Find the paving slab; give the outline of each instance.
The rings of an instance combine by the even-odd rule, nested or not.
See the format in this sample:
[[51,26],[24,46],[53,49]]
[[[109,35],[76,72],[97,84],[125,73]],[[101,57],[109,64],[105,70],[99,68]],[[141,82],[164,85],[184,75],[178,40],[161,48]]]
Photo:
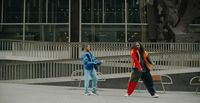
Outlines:
[[0,83],[0,103],[200,103],[200,96],[193,92],[171,92],[167,91],[166,93],[158,93],[160,97],[158,98],[153,98],[145,91],[136,92],[129,97],[125,97],[123,96],[127,90],[123,89],[110,89],[98,88],[98,96],[84,96],[83,93],[83,88],[73,87],[58,86],[30,85],[21,84],[5,83]]

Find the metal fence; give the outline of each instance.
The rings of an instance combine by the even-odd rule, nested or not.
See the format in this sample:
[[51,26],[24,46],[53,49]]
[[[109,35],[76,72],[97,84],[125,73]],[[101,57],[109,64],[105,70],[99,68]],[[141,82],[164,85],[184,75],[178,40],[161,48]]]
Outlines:
[[[24,62],[0,62],[0,80],[11,80],[30,79],[47,78],[66,77],[70,77],[73,72],[79,70],[83,69],[81,60],[80,59],[82,51],[81,50],[83,43],[62,43],[42,42],[24,41],[4,40],[0,40],[0,56],[13,56],[34,57],[38,58],[43,57],[57,59],[57,60],[46,61]],[[154,67],[154,71],[169,71],[165,73],[170,73],[178,72],[183,72],[183,70],[187,70],[187,72],[192,72],[192,68],[197,68],[193,72],[200,71],[200,43],[143,43],[144,47],[150,54],[152,61],[156,64]],[[104,75],[109,74],[117,74],[118,77],[123,74],[129,73],[131,65],[130,50],[132,43],[88,43],[91,45],[92,51],[97,58],[105,61],[100,67],[98,71],[104,74]],[[80,76],[84,74],[79,74],[76,76]],[[4,52],[5,54],[1,53]]]
[[[61,59],[72,59],[79,58],[81,57],[82,49],[82,45],[86,43],[69,43],[49,42],[27,41],[7,40],[0,40],[0,57],[4,57],[6,56],[13,57],[11,56],[20,57],[27,57],[42,58]],[[130,49],[132,45],[132,43],[120,43],[116,42],[118,43],[87,43],[91,45],[91,49],[93,52],[95,56],[100,57],[110,56],[129,55],[130,53]],[[188,51],[193,52],[200,51],[200,43],[143,43],[143,44],[147,51],[152,52],[184,52]]]
[[[66,77],[70,77],[73,72],[76,71],[82,71],[83,69],[82,63],[80,59],[76,60],[70,59],[72,60],[57,60],[53,61],[35,62],[22,62],[4,63],[0,63],[0,80],[10,80],[29,79],[47,78]],[[175,73],[175,71],[181,73],[185,69],[189,72],[197,72],[192,69],[193,68],[197,68],[196,69],[199,73],[200,71],[200,53],[198,52],[192,54],[190,52],[186,53],[180,53],[182,54],[176,53],[170,53],[166,54],[158,53],[154,53],[150,54],[151,56],[152,61],[156,64],[154,67],[154,71],[164,72],[167,71],[166,73]],[[131,62],[131,58],[127,55],[128,56],[123,56],[103,57],[97,59],[105,60],[104,61],[104,63],[99,67],[98,71],[105,75],[110,74],[114,74],[119,77],[123,74],[128,73],[130,72]],[[84,74],[78,74],[75,76],[81,76]],[[129,76],[128,74],[127,77]]]

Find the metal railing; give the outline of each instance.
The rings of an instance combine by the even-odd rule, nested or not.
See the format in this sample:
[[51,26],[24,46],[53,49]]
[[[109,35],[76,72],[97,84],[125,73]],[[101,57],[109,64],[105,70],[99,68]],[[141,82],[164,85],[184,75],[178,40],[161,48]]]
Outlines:
[[[47,42],[29,41],[9,40],[0,40],[0,57],[10,56],[12,59],[12,56],[21,57],[27,57],[42,58],[61,59],[71,59],[80,58],[82,53],[82,44],[85,44],[83,43],[71,43]],[[91,45],[92,51],[96,57],[115,56],[125,55],[129,55],[130,53],[130,49],[132,45],[132,43],[88,43]],[[152,52],[184,52],[188,51],[193,52],[200,51],[200,43],[143,43],[144,46],[147,51]]]
[[[82,43],[63,43],[41,42],[26,41],[4,40],[0,40],[0,56],[23,56],[24,58],[28,57],[32,57],[41,58],[41,57],[48,58],[52,58],[56,60],[46,61],[24,62],[14,62],[0,63],[0,80],[13,80],[28,79],[49,78],[66,77],[70,77],[73,71],[79,70],[83,70],[82,64],[80,59],[82,51]],[[154,71],[166,73],[170,73],[193,72],[200,72],[200,43],[143,43],[144,47],[150,53],[152,61],[155,62]],[[88,43],[91,45],[92,51],[96,57],[105,61],[99,69],[98,71],[106,75],[110,75],[115,74],[117,78],[123,75],[130,72],[131,62],[130,53],[130,49],[133,43]]]
[[[0,80],[11,80],[30,79],[47,78],[66,77],[70,77],[73,72],[79,70],[79,71],[84,69],[83,68],[82,63],[80,59],[72,59],[68,60],[57,60],[53,61],[33,62],[22,62],[4,63],[0,63]],[[183,54],[175,53],[170,53],[166,54],[158,53],[154,53],[150,54],[153,62],[157,65],[154,66],[154,71],[157,72],[163,72],[163,74],[173,73],[194,72],[200,72],[200,52],[192,53],[192,55],[189,51],[188,53],[181,53]],[[131,62],[129,55],[124,55],[126,56],[119,56],[101,57],[97,59],[105,60],[104,61],[104,63],[100,66],[101,67],[97,70],[105,75],[110,74],[108,75],[112,74],[116,75],[116,78],[121,76],[122,75],[130,72]],[[128,74],[127,77],[129,76]]]
[[45,42],[27,41],[8,40],[0,40],[0,56],[17,56],[30,57],[47,58],[55,58],[69,59],[71,52],[68,51],[70,51],[69,48],[66,43],[61,43]]

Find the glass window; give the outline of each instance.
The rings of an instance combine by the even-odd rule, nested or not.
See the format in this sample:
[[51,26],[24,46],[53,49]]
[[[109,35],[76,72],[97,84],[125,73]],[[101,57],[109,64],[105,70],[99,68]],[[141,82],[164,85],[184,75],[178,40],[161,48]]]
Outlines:
[[192,24],[200,24],[200,17],[198,17],[196,18],[192,21]]
[[125,40],[125,30],[124,25],[83,25],[82,32],[82,42],[124,42]]
[[2,0],[0,0],[0,21],[1,23],[2,15]]
[[55,41],[58,42],[69,42],[69,28],[68,30],[69,26],[65,25],[57,25],[55,31]]
[[130,42],[141,41],[145,41],[147,38],[147,26],[146,25],[140,26],[142,25],[128,25],[127,31],[128,29],[127,34],[127,41]]
[[91,0],[82,0],[82,22],[85,23],[91,23]]
[[[188,33],[190,33],[191,39],[194,39],[192,40],[191,41],[200,43],[200,26],[198,23],[197,25],[193,24],[192,26],[192,24],[188,26]],[[188,38],[187,37],[187,39],[188,39]],[[186,40],[186,39],[185,38],[185,40]]]
[[128,16],[127,14],[128,18],[127,16],[128,20],[128,23],[140,23],[140,16],[139,11],[140,13],[139,8],[139,0],[128,0],[128,10],[127,8]]
[[41,29],[40,27],[41,31],[40,36],[41,34],[42,41],[54,41],[54,36],[55,38],[54,34],[55,36],[55,25],[42,25]]
[[64,42],[68,42],[69,38],[69,32],[68,34],[69,29],[68,31],[69,26],[63,25],[27,25],[26,28],[26,32],[25,39],[27,40],[42,41],[51,41]]
[[42,41],[41,37],[42,38],[43,37],[39,34],[41,33],[41,28],[42,26],[37,25],[33,25],[29,26],[31,25],[26,25],[26,31],[25,36],[25,40],[31,40],[38,41]]
[[104,8],[105,14],[104,16],[106,24],[107,23],[124,23],[125,21],[125,8],[124,10],[125,6],[125,0],[105,0],[104,2],[106,3],[104,4],[105,6]]
[[103,7],[102,9],[103,5],[102,2],[103,4],[103,0],[94,0],[94,5],[93,3],[94,7],[93,10],[94,14],[93,18],[94,16],[94,18],[93,22],[96,23],[102,23],[103,21]]
[[55,0],[59,3],[56,4],[58,5],[56,9],[56,14],[57,18],[56,19],[56,23],[68,23],[69,21],[69,0]]
[[103,8],[102,10],[103,5],[102,4],[103,0],[82,0],[82,22],[85,23],[102,23],[103,21]]
[[52,41],[54,40],[54,36],[55,26],[53,25],[32,25],[28,26],[27,24],[26,29],[26,34],[25,36],[26,40],[30,40],[41,41]]
[[23,0],[4,0],[4,23],[22,23],[23,21],[23,2],[24,4]]
[[0,38],[5,39],[12,39],[19,40],[23,40],[23,33],[22,29],[23,31],[23,26],[21,25],[2,25],[1,29],[2,28],[1,30],[0,28]]
[[51,23],[68,23],[69,21],[69,0],[48,0],[48,22]]
[[46,4],[45,0],[26,0],[26,22],[29,23],[45,23],[46,21]]

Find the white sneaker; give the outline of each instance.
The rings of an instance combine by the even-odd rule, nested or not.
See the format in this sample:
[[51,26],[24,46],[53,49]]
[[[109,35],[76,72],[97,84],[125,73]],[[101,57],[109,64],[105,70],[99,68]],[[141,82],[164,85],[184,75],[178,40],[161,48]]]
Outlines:
[[130,95],[129,96],[127,92],[124,96],[127,97],[131,96]]
[[92,92],[90,92],[90,95],[97,96],[97,94]]
[[88,93],[84,93],[85,96],[90,96],[90,94]]
[[159,98],[159,95],[155,94],[151,97],[154,98]]

